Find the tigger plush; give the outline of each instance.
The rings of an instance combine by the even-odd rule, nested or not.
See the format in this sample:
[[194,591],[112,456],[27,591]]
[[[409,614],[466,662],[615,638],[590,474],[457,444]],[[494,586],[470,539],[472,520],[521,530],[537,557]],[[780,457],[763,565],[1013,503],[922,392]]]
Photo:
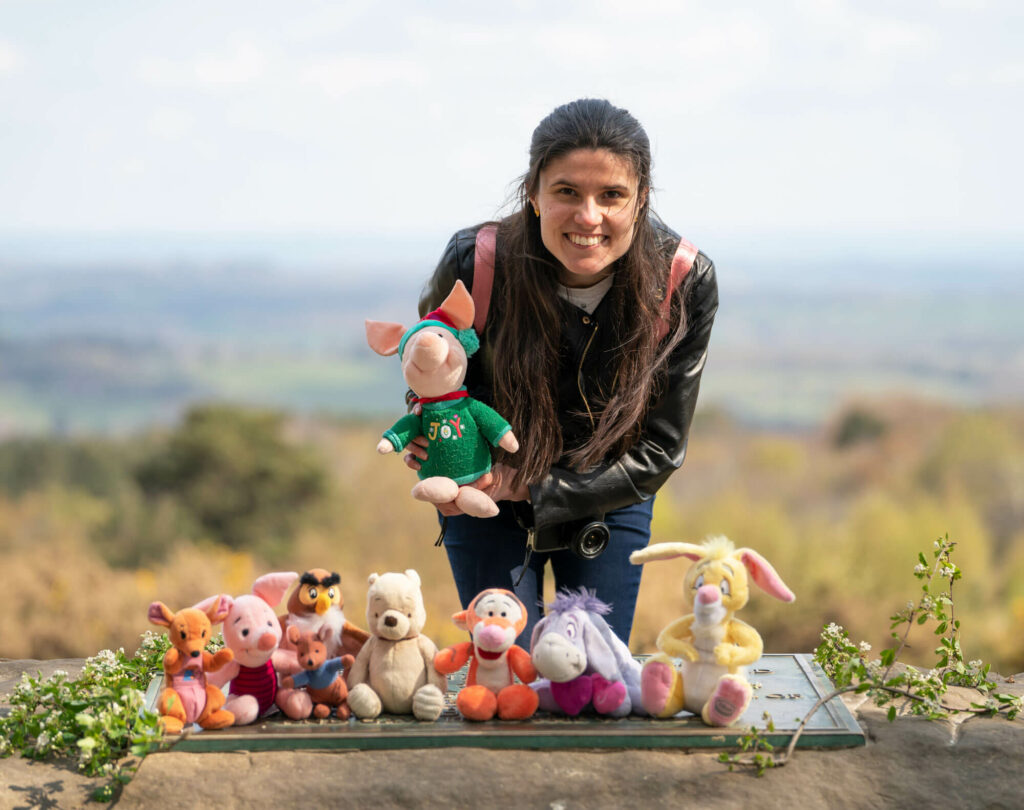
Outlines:
[[[465,687],[457,694],[456,705],[461,715],[468,720],[485,721],[497,716],[505,720],[519,720],[531,717],[538,707],[538,695],[526,685],[536,679],[537,674],[528,653],[513,643],[528,623],[525,605],[512,592],[502,589],[488,589],[477,595],[466,609],[452,616],[456,625],[470,633],[471,640],[441,650],[434,658],[435,669],[444,676],[453,673],[470,661]],[[516,685],[512,675],[517,676],[522,683]]]

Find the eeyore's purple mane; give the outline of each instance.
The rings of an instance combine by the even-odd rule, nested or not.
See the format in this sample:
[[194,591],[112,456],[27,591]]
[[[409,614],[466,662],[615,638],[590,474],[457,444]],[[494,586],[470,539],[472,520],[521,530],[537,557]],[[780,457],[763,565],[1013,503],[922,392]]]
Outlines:
[[589,590],[585,587],[581,587],[578,591],[563,589],[557,593],[554,601],[545,607],[549,614],[562,613],[570,610],[577,609],[603,616],[609,614],[612,610],[611,606],[599,599],[594,592]]

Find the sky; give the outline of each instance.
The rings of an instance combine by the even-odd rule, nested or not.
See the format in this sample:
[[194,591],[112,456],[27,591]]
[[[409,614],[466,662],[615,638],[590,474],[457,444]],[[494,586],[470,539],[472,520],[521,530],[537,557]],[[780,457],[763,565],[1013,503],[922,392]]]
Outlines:
[[983,0],[700,2],[550,2],[316,2],[0,0],[0,250],[91,245],[164,245],[175,239],[236,249],[274,239],[327,253],[339,240],[437,254],[450,232],[498,214],[524,169],[531,130],[556,105],[583,96],[602,96],[631,111],[645,126],[654,147],[655,208],[672,227],[701,243],[830,245],[850,250],[887,239],[938,251],[970,244],[1023,243],[1024,16],[1010,4]]

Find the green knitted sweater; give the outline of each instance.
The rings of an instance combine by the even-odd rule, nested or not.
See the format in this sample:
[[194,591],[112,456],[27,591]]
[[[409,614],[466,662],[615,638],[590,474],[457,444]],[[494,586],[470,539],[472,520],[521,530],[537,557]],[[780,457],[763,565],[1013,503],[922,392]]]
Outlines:
[[471,483],[491,469],[491,445],[496,445],[511,428],[508,422],[489,406],[467,396],[460,399],[422,404],[422,415],[407,414],[382,435],[398,452],[419,434],[428,438],[427,460],[423,462],[418,473],[420,479],[435,476],[449,477],[460,485]]

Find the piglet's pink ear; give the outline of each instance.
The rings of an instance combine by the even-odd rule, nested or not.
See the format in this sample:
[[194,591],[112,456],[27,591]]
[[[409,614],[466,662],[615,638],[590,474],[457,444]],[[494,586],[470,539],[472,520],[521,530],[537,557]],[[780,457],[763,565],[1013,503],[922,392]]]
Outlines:
[[174,613],[168,607],[161,602],[157,601],[152,603],[149,607],[148,612],[148,620],[152,623],[161,626],[168,627],[174,619]]
[[462,330],[472,326],[475,314],[475,306],[471,295],[461,280],[457,280],[451,292],[441,305],[440,310],[450,319],[457,329]]
[[296,572],[274,572],[259,577],[254,583],[252,591],[272,607],[276,607],[292,584],[300,575]]
[[365,325],[368,344],[374,351],[383,356],[390,356],[396,354],[402,337],[406,331],[402,324],[376,321],[367,319]]
[[750,549],[745,548],[737,550],[736,554],[746,568],[752,580],[767,593],[784,602],[791,602],[795,600],[795,596],[782,580],[770,563],[758,553]]

